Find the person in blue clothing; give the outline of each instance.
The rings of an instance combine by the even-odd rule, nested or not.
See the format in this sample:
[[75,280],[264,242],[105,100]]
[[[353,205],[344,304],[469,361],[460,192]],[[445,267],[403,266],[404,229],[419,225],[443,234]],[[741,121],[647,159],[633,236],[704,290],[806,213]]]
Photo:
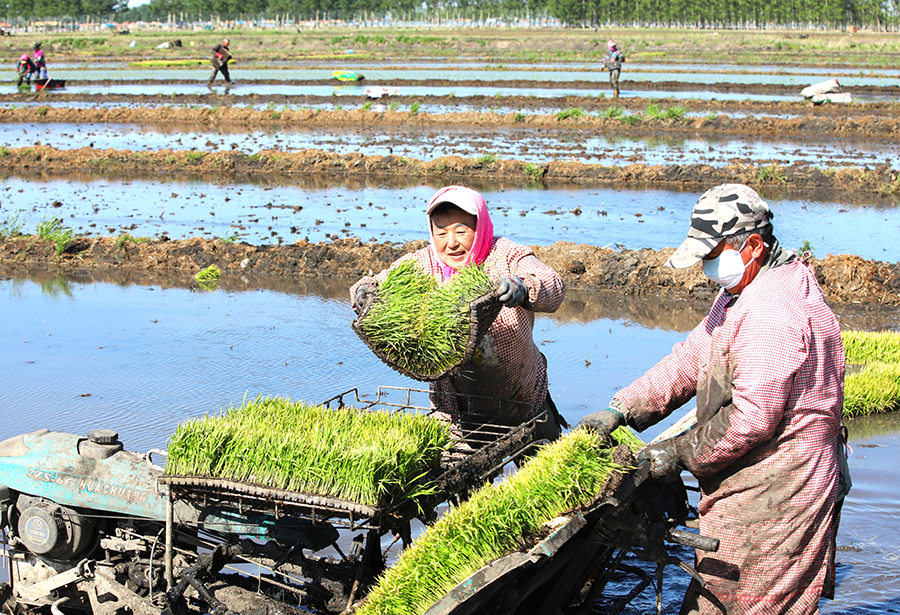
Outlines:
[[610,83],[613,90],[613,98],[619,98],[619,88],[618,84],[622,63],[625,62],[625,56],[617,47],[617,43],[613,40],[608,40],[608,51],[605,56],[603,62],[604,67],[608,70]]

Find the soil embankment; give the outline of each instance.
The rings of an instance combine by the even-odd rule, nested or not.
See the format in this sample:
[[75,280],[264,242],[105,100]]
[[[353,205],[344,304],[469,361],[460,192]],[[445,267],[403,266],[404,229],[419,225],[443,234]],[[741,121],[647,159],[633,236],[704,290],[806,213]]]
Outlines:
[[110,149],[101,151],[88,147],[75,150],[59,150],[47,145],[23,148],[3,148],[0,152],[0,174],[25,176],[56,177],[78,173],[90,176],[145,178],[169,178],[212,177],[224,181],[238,182],[263,177],[268,181],[290,182],[292,178],[317,176],[335,178],[411,177],[463,183],[486,179],[522,183],[573,183],[581,185],[650,185],[698,189],[721,183],[737,182],[756,187],[768,185],[785,189],[824,190],[892,195],[900,190],[900,173],[887,165],[862,168],[821,169],[807,164],[790,165],[738,163],[717,167],[701,163],[661,165],[629,164],[614,166],[559,160],[538,164],[520,161],[446,156],[424,161],[401,156],[363,155],[359,153],[341,154],[318,150],[291,152],[267,150],[251,155],[236,151],[201,152],[180,150],[159,150],[148,152]]
[[[567,117],[545,112],[549,101],[538,103],[523,96],[519,102],[503,98],[503,104],[515,107],[532,105],[538,111],[531,113],[514,112],[504,113],[471,110],[456,112],[432,113],[382,109],[261,109],[215,104],[208,106],[174,107],[143,107],[139,106],[86,108],[48,105],[0,108],[0,122],[130,124],[154,126],[181,126],[187,131],[200,127],[257,130],[263,127],[281,128],[290,127],[328,128],[332,127],[381,126],[387,128],[412,125],[422,127],[501,127],[585,131],[634,137],[664,134],[702,136],[750,136],[778,140],[794,137],[879,139],[894,141],[900,138],[900,120],[897,116],[898,105],[857,105],[836,116],[834,106],[825,110],[798,104],[736,106],[730,111],[741,115],[729,115],[726,108],[693,102],[687,106],[670,102],[655,104],[655,113],[621,110],[613,117],[588,114],[598,102],[555,98],[556,103],[580,111]],[[701,118],[680,115],[686,109],[709,112]],[[676,107],[680,110],[674,117],[665,113]],[[499,101],[489,98],[495,107]],[[747,115],[741,108],[754,112]]]
[[[24,275],[35,269],[47,269],[87,278],[96,269],[125,269],[135,272],[144,271],[150,278],[166,272],[174,276],[191,275],[210,265],[216,265],[224,275],[287,276],[353,279],[379,271],[405,253],[426,245],[422,240],[405,244],[365,243],[353,238],[324,243],[298,242],[292,245],[260,246],[197,238],[185,240],[152,240],[140,243],[113,237],[77,238],[58,256],[54,244],[31,235],[0,240],[0,272],[4,275]],[[718,289],[696,268],[674,270],[663,266],[673,249],[655,250],[617,251],[589,245],[557,242],[550,246],[534,248],[539,259],[558,270],[571,290],[612,290],[625,295],[653,295],[674,297],[711,298]],[[900,264],[866,260],[852,255],[830,255],[823,259],[812,259],[811,263],[828,300],[835,303],[871,306],[900,306]]]

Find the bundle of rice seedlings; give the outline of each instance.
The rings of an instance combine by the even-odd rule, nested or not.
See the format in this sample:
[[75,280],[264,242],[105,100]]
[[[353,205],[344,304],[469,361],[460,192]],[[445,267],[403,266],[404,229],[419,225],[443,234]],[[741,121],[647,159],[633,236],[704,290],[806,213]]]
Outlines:
[[493,288],[493,284],[481,267],[474,266],[462,269],[445,283],[439,285],[432,276],[421,270],[412,259],[402,262],[389,272],[387,277],[379,286],[377,299],[359,325],[372,345],[382,351],[393,364],[411,372],[426,375],[441,374],[459,363],[464,357],[469,335],[468,307],[471,301],[481,296]]
[[181,423],[170,440],[165,470],[167,474],[224,478],[293,491],[326,495],[374,506],[388,506],[408,497],[414,499],[433,492],[424,477],[439,462],[441,453],[450,443],[448,424],[426,416],[410,413],[392,413],[345,408],[338,410],[291,401],[286,398],[259,398],[230,409],[217,416],[208,416]]
[[209,290],[214,289],[219,283],[221,276],[221,271],[216,265],[210,265],[197,273],[194,278],[200,287]]
[[448,512],[422,534],[381,577],[357,612],[358,615],[407,615],[423,613],[444,594],[488,563],[521,547],[524,538],[536,534],[543,524],[576,507],[589,504],[599,491],[609,473],[626,469],[612,462],[612,449],[601,448],[591,431],[581,429],[545,446],[514,475],[500,484],[487,484],[475,492],[470,499]]
[[876,362],[867,364],[862,370],[854,373],[849,372],[845,375],[843,416],[847,417],[892,411],[900,409],[900,363],[884,363]]
[[841,335],[848,363],[853,364],[865,365],[873,362],[900,363],[900,333],[892,331],[869,332],[865,331],[842,331]]
[[892,331],[842,331],[841,335],[846,355],[848,366],[844,382],[844,399],[843,416],[847,417],[884,412],[900,409],[900,333]]

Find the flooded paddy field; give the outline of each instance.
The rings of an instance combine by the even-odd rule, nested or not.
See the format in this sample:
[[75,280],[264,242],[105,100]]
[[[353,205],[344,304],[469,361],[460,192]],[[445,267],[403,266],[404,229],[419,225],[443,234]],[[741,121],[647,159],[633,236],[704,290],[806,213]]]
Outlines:
[[[262,181],[237,185],[209,180],[186,181],[82,179],[37,180],[8,177],[0,180],[0,204],[5,212],[18,212],[25,231],[34,232],[42,218],[58,217],[79,233],[89,237],[127,233],[135,237],[216,238],[235,236],[253,245],[283,245],[301,240],[315,242],[357,236],[365,241],[402,243],[426,237],[424,206],[438,185],[422,182],[392,184],[383,180],[338,186],[324,179],[298,178],[295,184]],[[530,188],[475,183],[487,200],[498,232],[527,245],[548,245],[558,241],[629,249],[678,247],[686,231],[688,216],[698,195],[692,191],[675,190],[562,187]],[[776,213],[778,237],[790,249],[808,242],[817,255],[850,254],[881,261],[900,262],[900,247],[894,239],[900,232],[900,210],[892,200],[845,194],[833,199],[821,194],[792,194],[773,188],[760,190]]]
[[99,150],[112,149],[138,152],[172,148],[208,152],[237,150],[251,155],[268,150],[296,151],[318,149],[345,155],[356,152],[366,156],[392,155],[424,159],[452,156],[493,155],[538,164],[548,159],[563,159],[609,166],[625,162],[649,165],[698,164],[720,166],[738,161],[785,165],[803,164],[823,168],[842,166],[887,165],[900,169],[900,143],[856,139],[805,141],[786,138],[777,142],[759,138],[692,137],[671,135],[645,136],[613,135],[591,130],[572,128],[552,130],[522,127],[482,128],[475,134],[461,127],[363,125],[359,127],[291,126],[251,129],[234,126],[176,126],[164,124],[53,123],[0,123],[0,141],[8,147],[24,148],[35,145],[50,144],[63,151],[88,146]]
[[[705,315],[711,292],[697,273],[688,293],[665,295],[652,278],[666,252],[683,240],[690,210],[701,190],[725,180],[750,182],[773,207],[778,238],[787,248],[812,247],[822,282],[844,329],[900,329],[897,169],[897,70],[884,56],[842,47],[847,66],[827,67],[830,51],[800,67],[776,61],[796,54],[748,47],[754,63],[701,43],[675,57],[676,40],[646,48],[670,54],[671,62],[632,55],[622,74],[623,98],[609,98],[607,76],[587,63],[545,57],[518,63],[489,38],[483,58],[475,41],[459,40],[469,57],[392,58],[385,54],[314,62],[293,57],[271,63],[256,41],[244,41],[234,88],[205,88],[208,69],[130,68],[123,62],[49,56],[54,75],[72,81],[62,92],[0,94],[0,222],[14,218],[31,234],[42,220],[58,217],[81,237],[61,256],[32,238],[0,242],[0,338],[8,350],[0,359],[5,381],[0,400],[7,410],[0,439],[41,428],[82,434],[99,426],[116,429],[130,451],[164,446],[177,424],[261,393],[318,402],[355,387],[368,396],[380,385],[421,387],[378,361],[352,331],[347,288],[356,278],[332,266],[346,256],[357,273],[378,266],[425,233],[424,204],[439,185],[465,182],[486,194],[498,234],[535,247],[571,284],[559,313],[538,316],[534,338],[549,361],[550,393],[573,425],[666,354]],[[820,604],[826,615],[900,612],[900,539],[893,530],[900,506],[900,419],[897,413],[849,420],[854,488],[846,502],[839,536],[837,601]],[[837,76],[859,104],[814,106],[799,101],[800,87]],[[614,107],[647,117],[649,105],[682,108],[683,119],[615,123],[599,117]],[[227,263],[218,291],[200,291],[191,279],[199,266]],[[688,577],[669,571],[664,598],[664,612],[676,612]],[[365,87],[373,85],[399,86],[402,95],[374,102],[363,115]],[[206,52],[130,50],[115,38],[124,59],[176,57]],[[339,85],[329,77],[332,69],[355,68],[367,75],[362,85]],[[591,117],[562,121],[557,112],[582,107]],[[627,613],[653,612],[649,591]],[[586,46],[584,32],[553,35]],[[879,174],[859,183],[848,180],[876,168]],[[148,243],[119,242],[125,234]]]
[[[586,96],[611,97],[608,82],[540,81],[531,82],[513,81],[475,81],[371,79],[348,86],[334,80],[304,81],[291,81],[243,79],[235,73],[233,86],[226,89],[224,81],[213,82],[214,90],[237,98],[257,96],[363,96],[366,88],[373,86],[397,87],[401,96],[473,98],[477,96],[500,97],[522,96],[543,99]],[[676,100],[778,102],[803,100],[800,91],[804,85],[793,86],[731,83],[702,83],[659,80],[636,81],[624,77],[620,83],[623,98],[639,100],[666,98]],[[101,80],[69,80],[64,92],[92,96],[153,95],[160,96],[199,95],[211,90],[206,84],[207,76],[197,75],[195,79],[142,79],[133,81]],[[900,101],[900,88],[891,84],[895,79],[888,79],[884,85],[868,84],[848,88],[857,103],[888,103]],[[8,93],[23,96],[11,87]],[[60,92],[41,96],[47,99]]]
[[[237,85],[227,92],[236,99],[254,96],[361,96],[367,86],[398,87],[401,96],[432,97],[454,96],[465,100],[476,96],[553,98],[582,96],[609,97],[608,77],[598,62],[546,62],[478,63],[449,59],[405,63],[365,61],[348,55],[346,60],[282,62],[238,62],[230,71]],[[765,67],[730,65],[645,63],[627,62],[622,72],[621,85],[624,99],[670,98],[674,100],[745,101],[762,102],[803,100],[799,92],[807,85],[836,78],[857,103],[894,102],[900,100],[896,69],[877,68]],[[172,96],[205,93],[210,71],[206,60],[196,58],[191,66],[179,66],[180,58],[167,66],[162,59],[156,67],[127,62],[58,63],[53,66],[53,77],[66,80],[66,92],[95,96],[149,95]],[[365,78],[356,82],[339,82],[331,76],[337,70],[353,70]],[[44,92],[42,98],[54,97],[59,92]]]
[[[276,395],[317,402],[354,387],[369,395],[380,385],[421,387],[382,364],[353,333],[347,288],[353,279],[323,281],[224,276],[220,289],[209,293],[189,289],[186,279],[170,274],[158,279],[145,273],[97,272],[89,279],[40,273],[0,279],[0,337],[9,351],[0,356],[0,367],[7,376],[0,403],[11,410],[0,428],[0,440],[43,427],[80,434],[99,427],[117,429],[127,449],[143,452],[152,447],[164,447],[178,422],[241,403],[245,396]],[[551,392],[565,417],[572,423],[605,404],[618,388],[631,381],[669,351],[702,316],[707,305],[594,293],[570,293],[558,314],[538,316],[534,337],[548,361]],[[893,522],[898,512],[900,421],[895,414],[853,420],[850,425],[854,487],[845,504],[839,537],[837,601],[820,603],[822,613],[844,614],[885,613],[900,608],[900,575],[895,565],[900,549]],[[843,327],[900,328],[898,313],[857,315],[850,307],[835,306]],[[665,590],[665,612],[676,610],[688,578],[669,568]],[[648,590],[628,613],[652,612],[652,593]],[[648,439],[663,429],[661,424],[644,433]]]
[[[606,84],[609,78],[600,63],[562,63],[558,65],[525,63],[482,65],[459,63],[453,60],[412,63],[404,66],[379,64],[349,58],[344,62],[332,62],[306,66],[281,62],[277,67],[270,63],[237,63],[229,70],[234,79],[241,82],[256,82],[333,81],[334,70],[353,70],[364,76],[366,82],[383,83],[416,81],[423,82],[481,82],[485,83],[546,82],[561,84],[581,81],[580,88]],[[645,90],[649,83],[674,82],[689,87],[704,85],[768,85],[792,88],[799,95],[799,90],[815,82],[835,78],[846,88],[896,87],[897,69],[820,69],[796,68],[792,70],[752,68],[730,65],[685,66],[673,64],[626,62],[622,74],[623,79]],[[103,63],[95,65],[55,65],[53,76],[73,83],[92,82],[116,82],[167,81],[205,83],[210,73],[208,61],[198,59],[198,65],[191,67],[142,67],[127,63]]]

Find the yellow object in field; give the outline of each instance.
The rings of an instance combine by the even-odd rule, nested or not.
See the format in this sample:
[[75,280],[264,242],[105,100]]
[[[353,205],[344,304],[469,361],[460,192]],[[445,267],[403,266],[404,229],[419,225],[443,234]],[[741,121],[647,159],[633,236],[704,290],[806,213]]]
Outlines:
[[364,79],[364,76],[354,71],[335,70],[333,73],[333,78],[342,81],[360,81]]

